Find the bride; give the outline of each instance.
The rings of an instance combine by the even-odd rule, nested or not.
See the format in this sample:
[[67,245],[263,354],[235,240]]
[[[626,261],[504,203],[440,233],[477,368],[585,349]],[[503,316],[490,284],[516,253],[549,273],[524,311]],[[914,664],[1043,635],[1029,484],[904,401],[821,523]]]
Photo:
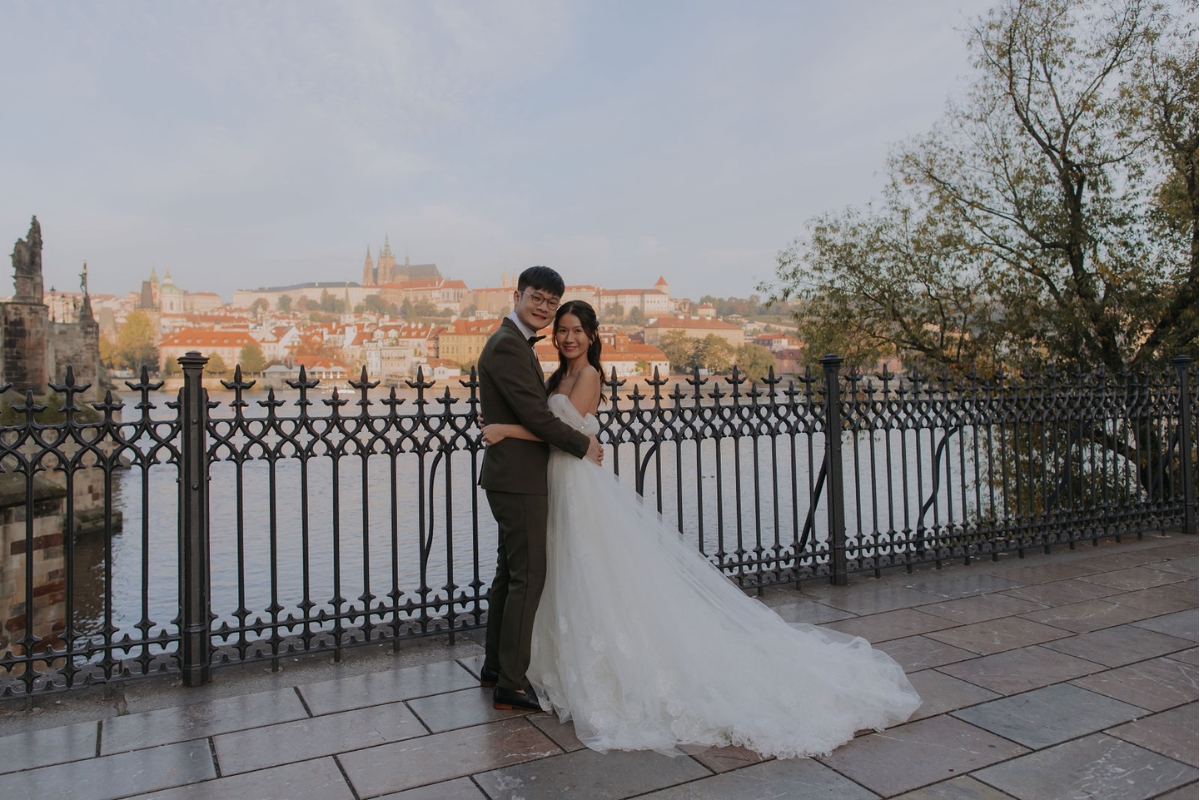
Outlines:
[[[792,757],[828,753],[863,729],[880,729],[905,721],[922,702],[897,663],[862,639],[808,625],[788,625],[770,609],[744,594],[638,497],[597,464],[553,451],[548,466],[547,579],[534,625],[529,679],[537,687],[542,708],[574,722],[576,736],[595,751],[649,749],[676,755],[680,745],[713,746],[740,745],[767,756]],[[600,430],[595,414],[601,398],[601,345],[595,311],[584,301],[568,301],[558,308],[552,332],[561,363],[547,382],[551,412],[586,435]],[[509,437],[536,438],[518,424],[484,426],[483,439],[489,446]]]

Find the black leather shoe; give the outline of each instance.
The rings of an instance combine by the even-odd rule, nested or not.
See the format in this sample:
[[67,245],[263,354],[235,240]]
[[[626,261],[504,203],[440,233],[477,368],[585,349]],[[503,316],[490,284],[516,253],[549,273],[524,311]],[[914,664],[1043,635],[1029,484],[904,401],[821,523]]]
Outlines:
[[541,706],[531,687],[521,691],[511,690],[496,686],[493,691],[493,709],[503,710],[522,709],[540,711]]
[[499,671],[485,665],[481,667],[479,678],[481,687],[488,688],[494,687],[497,683],[499,676]]

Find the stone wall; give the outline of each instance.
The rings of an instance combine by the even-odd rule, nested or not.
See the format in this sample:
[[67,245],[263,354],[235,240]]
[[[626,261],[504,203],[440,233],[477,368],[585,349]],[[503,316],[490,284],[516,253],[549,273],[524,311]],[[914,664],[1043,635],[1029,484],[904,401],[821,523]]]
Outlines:
[[[65,491],[42,477],[35,478],[32,549],[27,536],[28,511],[25,478],[22,474],[0,474],[0,653],[10,649],[21,653],[20,641],[31,621],[33,634],[43,640],[39,647],[54,643],[65,628],[65,600],[66,582],[63,540]],[[28,557],[33,559],[33,610],[26,608],[26,565]]]
[[0,339],[3,349],[3,357],[0,363],[0,383],[12,383],[14,388],[23,395],[29,389],[36,395],[44,395],[49,377],[49,356],[47,345],[50,324],[48,320],[48,308],[43,304],[12,302],[0,304]]
[[50,363],[50,379],[55,382],[64,381],[67,365],[73,366],[76,385],[90,384],[91,388],[81,396],[80,401],[87,402],[101,399],[103,395],[99,388],[99,326],[90,315],[77,323],[50,322],[49,326],[48,359]]

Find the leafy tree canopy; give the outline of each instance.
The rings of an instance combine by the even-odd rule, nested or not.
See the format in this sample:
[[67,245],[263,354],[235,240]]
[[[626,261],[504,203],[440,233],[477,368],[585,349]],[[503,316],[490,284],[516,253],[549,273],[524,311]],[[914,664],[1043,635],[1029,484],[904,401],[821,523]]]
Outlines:
[[239,354],[239,363],[242,368],[243,372],[250,374],[257,374],[262,372],[266,367],[266,362],[264,354],[260,346],[257,342],[251,342],[244,345]]
[[1055,363],[1113,370],[1156,364],[1197,347],[1197,59],[1195,9],[1133,0],[1007,0],[977,22],[969,32],[975,78],[965,96],[951,102],[942,120],[929,133],[897,146],[889,159],[883,196],[868,205],[829,212],[809,222],[808,231],[780,253],[775,284],[762,286],[772,301],[800,299],[799,330],[813,352],[836,351],[860,365],[887,352],[961,372]]
[[229,369],[220,354],[214,351],[208,354],[208,361],[204,368],[204,374],[213,377],[223,377],[228,374]]
[[155,333],[153,324],[148,316],[140,310],[135,310],[128,315],[119,332],[116,345],[110,356],[113,366],[139,371],[144,364],[152,371],[158,371],[158,352],[154,343]]

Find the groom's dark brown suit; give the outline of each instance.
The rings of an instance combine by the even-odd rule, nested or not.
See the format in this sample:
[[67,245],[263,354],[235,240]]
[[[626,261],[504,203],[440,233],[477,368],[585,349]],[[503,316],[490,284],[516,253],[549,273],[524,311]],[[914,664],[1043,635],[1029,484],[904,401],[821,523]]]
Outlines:
[[487,342],[477,363],[483,416],[488,424],[520,424],[543,441],[537,442],[509,437],[486,449],[479,478],[498,526],[498,564],[490,592],[485,665],[499,672],[498,685],[504,689],[521,691],[526,688],[533,623],[546,576],[547,469],[550,444],[580,459],[587,455],[590,439],[559,420],[549,411],[542,370],[529,342],[512,320],[506,318]]

